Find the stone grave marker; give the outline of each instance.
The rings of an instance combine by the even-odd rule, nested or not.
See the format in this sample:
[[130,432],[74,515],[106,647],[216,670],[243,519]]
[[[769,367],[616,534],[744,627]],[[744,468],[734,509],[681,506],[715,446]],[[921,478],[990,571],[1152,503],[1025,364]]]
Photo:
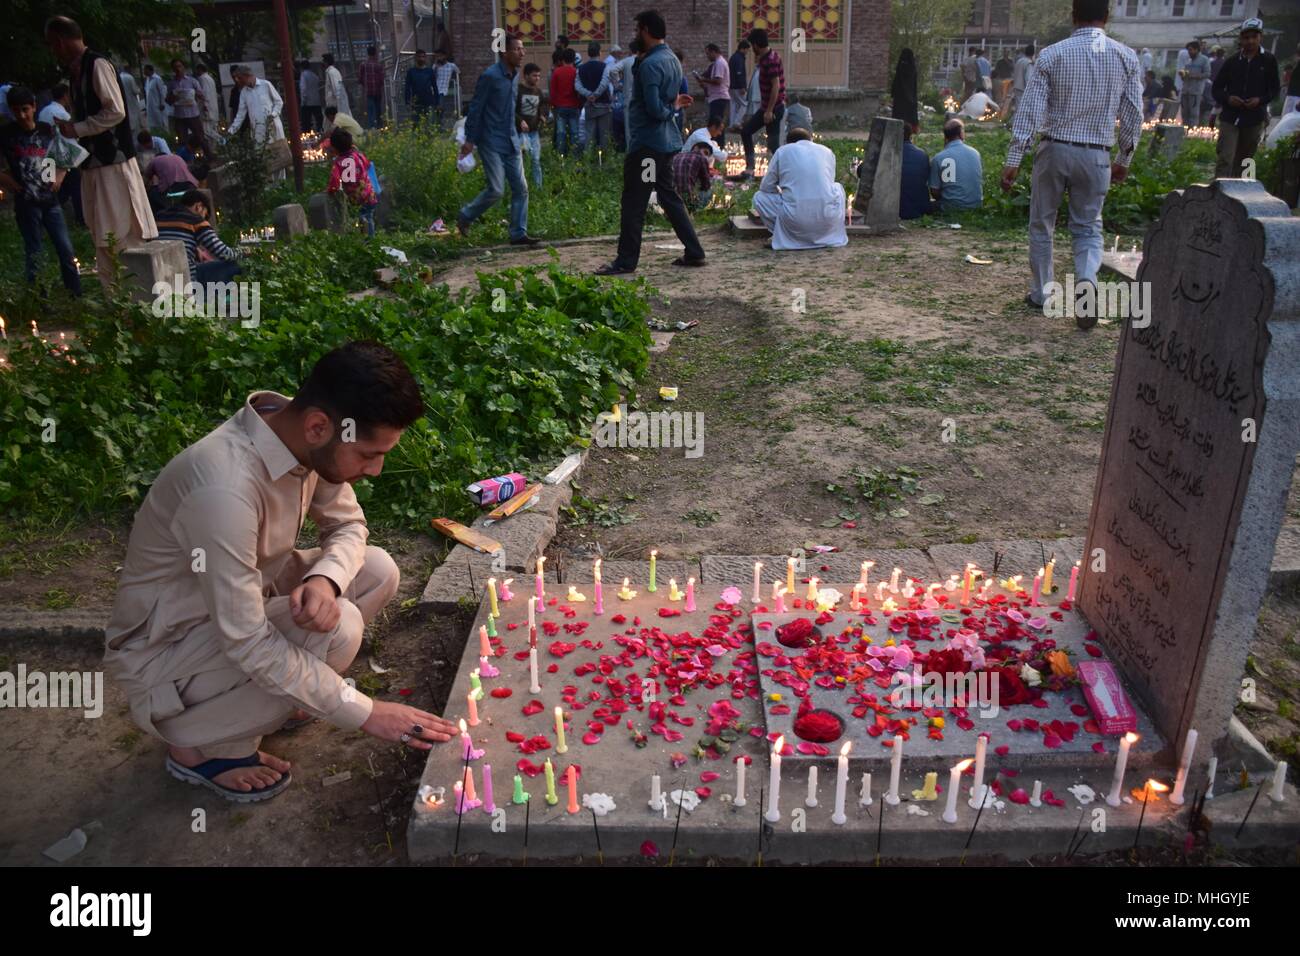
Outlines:
[[181,288],[174,290],[179,293],[191,277],[184,243],[177,240],[152,240],[119,252],[126,275],[126,281],[134,297],[139,301],[154,301],[154,285],[162,281],[175,288],[179,275]]
[[1212,745],[1223,737],[1242,688],[1242,679],[1300,446],[1300,222],[1256,181],[1219,180],[1170,194],[1146,238],[1138,281],[1150,283],[1151,311],[1147,327],[1128,326],[1122,334],[1082,566],[1078,605],[1129,679],[1166,740],[1179,748],[1189,727]]
[[1149,149],[1151,156],[1159,155],[1167,161],[1174,159],[1183,145],[1185,138],[1185,129],[1181,124],[1171,123],[1158,123],[1155,128]]
[[316,230],[328,230],[336,232],[342,232],[343,228],[341,216],[337,205],[327,193],[315,193],[309,197],[307,209],[307,218],[310,228]]
[[863,224],[877,231],[896,229],[899,225],[899,203],[901,183],[901,155],[903,139],[903,123],[899,120],[876,115],[872,121],[865,157],[859,169],[859,182],[852,209],[863,217]]
[[296,203],[291,203],[276,207],[273,211],[273,220],[276,242],[287,242],[298,236],[305,235],[308,231],[306,214],[302,206]]

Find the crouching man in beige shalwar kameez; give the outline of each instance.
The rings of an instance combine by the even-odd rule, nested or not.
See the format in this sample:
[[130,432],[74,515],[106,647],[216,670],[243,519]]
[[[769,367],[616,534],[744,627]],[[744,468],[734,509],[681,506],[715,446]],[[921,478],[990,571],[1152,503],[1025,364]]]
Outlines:
[[[385,455],[424,409],[418,385],[398,355],[377,343],[350,343],[323,356],[292,400],[273,391],[253,393],[235,415],[170,461],[160,472],[136,516],[106,637],[105,669],[125,688],[135,723],[170,744],[165,768],[174,776],[241,803],[267,799],[289,785],[289,762],[257,750],[262,736],[318,716],[338,727],[423,749],[452,737],[453,724],[418,708],[367,698],[340,677],[359,651],[363,629],[398,591],[399,569],[385,551],[367,544],[368,527],[350,483],[381,472]],[[306,516],[319,528],[320,547],[296,551],[295,544]]]

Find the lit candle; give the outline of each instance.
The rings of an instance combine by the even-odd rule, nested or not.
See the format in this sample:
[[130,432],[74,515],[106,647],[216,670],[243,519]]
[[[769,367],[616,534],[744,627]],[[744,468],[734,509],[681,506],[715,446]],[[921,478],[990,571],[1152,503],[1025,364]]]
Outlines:
[[500,601],[507,602],[511,601],[514,595],[512,591],[509,590],[509,585],[513,583],[513,578],[507,578],[502,583],[500,589]]
[[860,582],[854,585],[851,598],[850,609],[854,611],[862,610],[862,594],[865,588],[864,584]]
[[487,585],[490,605],[490,615],[495,618],[500,616],[496,586],[496,578],[490,578]]
[[761,596],[761,574],[763,566],[763,562],[755,562],[754,567],[752,602],[756,604],[760,602]]
[[1030,606],[1038,606],[1041,589],[1044,578],[1044,568],[1040,567],[1035,577],[1033,582],[1030,600]]
[[860,583],[864,591],[869,587],[869,572],[874,566],[874,561],[863,561],[860,567]]
[[786,593],[786,589],[782,587],[777,591],[775,613],[780,614],[786,613],[786,607],[784,601],[784,596]]
[[487,630],[486,625],[480,625],[480,658],[492,656],[492,651]]
[[562,707],[558,705],[554,708],[554,716],[557,739],[556,753],[561,754],[567,753],[567,746],[564,727],[564,716]]
[[808,603],[814,603],[817,599],[818,589],[817,587],[819,578],[811,577],[808,582],[808,586],[805,598]]
[[538,609],[538,613],[542,613],[544,609],[545,590],[544,589],[544,567],[545,556],[538,556],[536,563],[535,586]]
[[945,810],[942,817],[945,822],[951,824],[957,822],[956,806],[957,796],[960,786],[960,777],[972,763],[971,759],[967,758],[951,768],[949,786]]
[[1041,806],[1041,802],[1042,785],[1041,780],[1035,780],[1033,785],[1032,792],[1029,802],[1030,806],[1037,808]]
[[745,794],[746,790],[745,781],[746,767],[745,758],[742,756],[736,758],[734,762],[736,766],[737,772],[736,794],[733,803],[734,806],[743,807],[747,802]]
[[466,760],[472,759],[472,753],[473,749],[472,740],[468,732],[468,728],[464,719],[459,719],[459,724],[461,741],[463,749],[461,759]]
[[529,690],[530,694],[541,694],[541,689],[538,678],[537,648],[534,646],[529,649],[530,685]]
[[468,724],[471,727],[478,726],[480,722],[478,715],[476,697],[474,692],[471,690],[467,696],[467,706],[469,715]]
[[604,610],[603,605],[603,583],[601,573],[601,558],[596,558],[593,569],[594,605],[593,611],[597,615],[602,615]]
[[1068,588],[1067,600],[1073,602],[1075,597],[1077,582],[1080,570],[1080,562],[1076,561],[1074,566],[1071,571]]
[[630,589],[630,579],[625,576],[622,586],[617,595],[620,599],[625,601],[636,597],[637,591]]
[[818,770],[817,766],[813,765],[808,768],[807,796],[806,796],[805,805],[810,808],[815,808],[818,804],[817,798]]
[[575,814],[579,812],[580,808],[577,797],[576,774],[576,766],[570,765],[567,770],[567,783],[568,799],[567,812],[570,814]]
[[878,604],[884,599],[884,593],[887,586],[885,582],[878,582],[875,599]]
[[670,577],[669,602],[675,602],[683,599],[683,593],[678,589],[675,578]]
[[545,799],[548,805],[553,806],[558,803],[558,797],[556,793],[554,772],[552,764],[548,756],[544,762],[544,771],[546,787]]
[[831,819],[834,825],[844,825],[847,820],[845,812],[845,802],[848,773],[848,754],[851,748],[851,741],[846,741],[841,749],[837,764],[836,786],[833,813]]
[[863,772],[860,787],[859,806],[869,806],[873,803],[872,794],[872,774]]
[[786,589],[787,593],[793,593],[795,586],[795,573],[796,559],[792,557],[787,559],[787,574]]
[[1112,807],[1117,807],[1121,805],[1121,798],[1123,779],[1130,750],[1133,744],[1139,739],[1139,735],[1129,732],[1121,739],[1110,793],[1106,797],[1107,804]]
[[1284,801],[1285,797],[1284,791],[1286,774],[1288,766],[1287,761],[1279,761],[1276,766],[1269,795],[1270,799],[1276,802],[1280,802]]
[[687,583],[684,610],[689,613],[696,611],[695,596],[695,581],[694,577],[689,577]]
[[963,607],[970,604],[970,593],[972,585],[972,576],[970,572],[971,565],[967,565],[967,572],[963,577],[962,589],[961,594],[960,603]]
[[664,800],[661,788],[660,776],[656,774],[651,777],[651,797],[649,803],[650,808],[655,811],[661,811],[664,806]]
[[984,774],[988,737],[981,733],[977,738],[975,762],[975,776],[971,791],[971,797],[967,804],[973,809],[978,809],[984,801],[985,795]]
[[494,802],[493,785],[491,773],[491,766],[485,763],[483,766],[483,781],[484,789],[483,806],[486,813],[493,814],[496,808]]
[[946,591],[951,592],[955,591],[958,586],[958,575],[954,573],[948,579],[943,586]]
[[1176,776],[1175,784],[1169,799],[1172,804],[1181,805],[1185,802],[1184,793],[1185,785],[1198,738],[1198,732],[1194,729],[1189,729],[1185,739],[1185,744],[1181,756]]
[[901,568],[895,567],[891,575],[889,586],[889,590],[893,593],[897,594],[899,591],[899,579],[901,572]]
[[881,609],[884,613],[889,614],[893,613],[896,609],[897,606],[892,598],[886,598],[882,605]]
[[[647,590],[653,594],[656,590],[656,567],[657,551],[652,549],[650,552],[650,557],[649,578]],[[623,586],[626,588],[627,584],[626,578]]]
[[7,332],[5,328],[5,322],[3,318],[4,317],[0,317],[0,336],[3,340],[7,341]]
[[781,751],[784,745],[784,736],[779,736],[773,746],[770,764],[770,774],[768,796],[768,807],[764,818],[769,822],[779,822],[781,816],[779,808],[779,793],[780,785]]
[[903,736],[895,735],[893,739],[893,747],[891,757],[890,784],[889,789],[883,799],[890,805],[898,805],[900,801],[899,792],[903,746]]
[[1045,567],[1041,593],[1044,596],[1050,596],[1052,592],[1052,586],[1055,561],[1054,557],[1048,561]]

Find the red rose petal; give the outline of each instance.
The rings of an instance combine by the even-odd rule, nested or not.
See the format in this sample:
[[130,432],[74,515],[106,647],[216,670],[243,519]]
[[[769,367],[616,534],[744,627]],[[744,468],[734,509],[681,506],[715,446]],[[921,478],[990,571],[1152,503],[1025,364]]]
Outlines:
[[705,771],[700,774],[701,783],[706,784],[718,779],[721,775],[719,773],[711,771]]
[[544,710],[544,705],[539,701],[533,700],[522,706],[522,713],[526,716],[532,716]]
[[642,843],[640,850],[642,856],[649,858],[656,858],[660,855],[656,844],[653,841],[647,840]]
[[1103,656],[1103,653],[1102,649],[1094,645],[1088,644],[1084,645],[1085,650],[1090,656],[1097,657]]
[[695,790],[696,795],[702,800],[706,800],[711,796],[712,790],[706,786],[696,787]]
[[1012,802],[1018,804],[1028,804],[1029,800],[1029,794],[1022,788],[1017,788],[1009,794],[1008,799]]
[[1008,754],[1010,749],[1008,745],[1001,745],[995,748],[995,753],[1000,756],[1004,756]]
[[512,696],[513,692],[511,688],[503,687],[495,688],[491,691],[491,696],[498,699],[504,699]]

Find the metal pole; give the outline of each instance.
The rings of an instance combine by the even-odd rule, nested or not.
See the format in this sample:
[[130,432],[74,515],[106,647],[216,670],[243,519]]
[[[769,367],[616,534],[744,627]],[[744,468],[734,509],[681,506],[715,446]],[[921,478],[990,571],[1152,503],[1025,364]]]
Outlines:
[[288,113],[289,141],[294,170],[295,188],[299,193],[304,189],[304,169],[301,142],[301,131],[295,66],[290,39],[286,0],[273,0],[273,13],[282,67],[282,75],[284,108]]

